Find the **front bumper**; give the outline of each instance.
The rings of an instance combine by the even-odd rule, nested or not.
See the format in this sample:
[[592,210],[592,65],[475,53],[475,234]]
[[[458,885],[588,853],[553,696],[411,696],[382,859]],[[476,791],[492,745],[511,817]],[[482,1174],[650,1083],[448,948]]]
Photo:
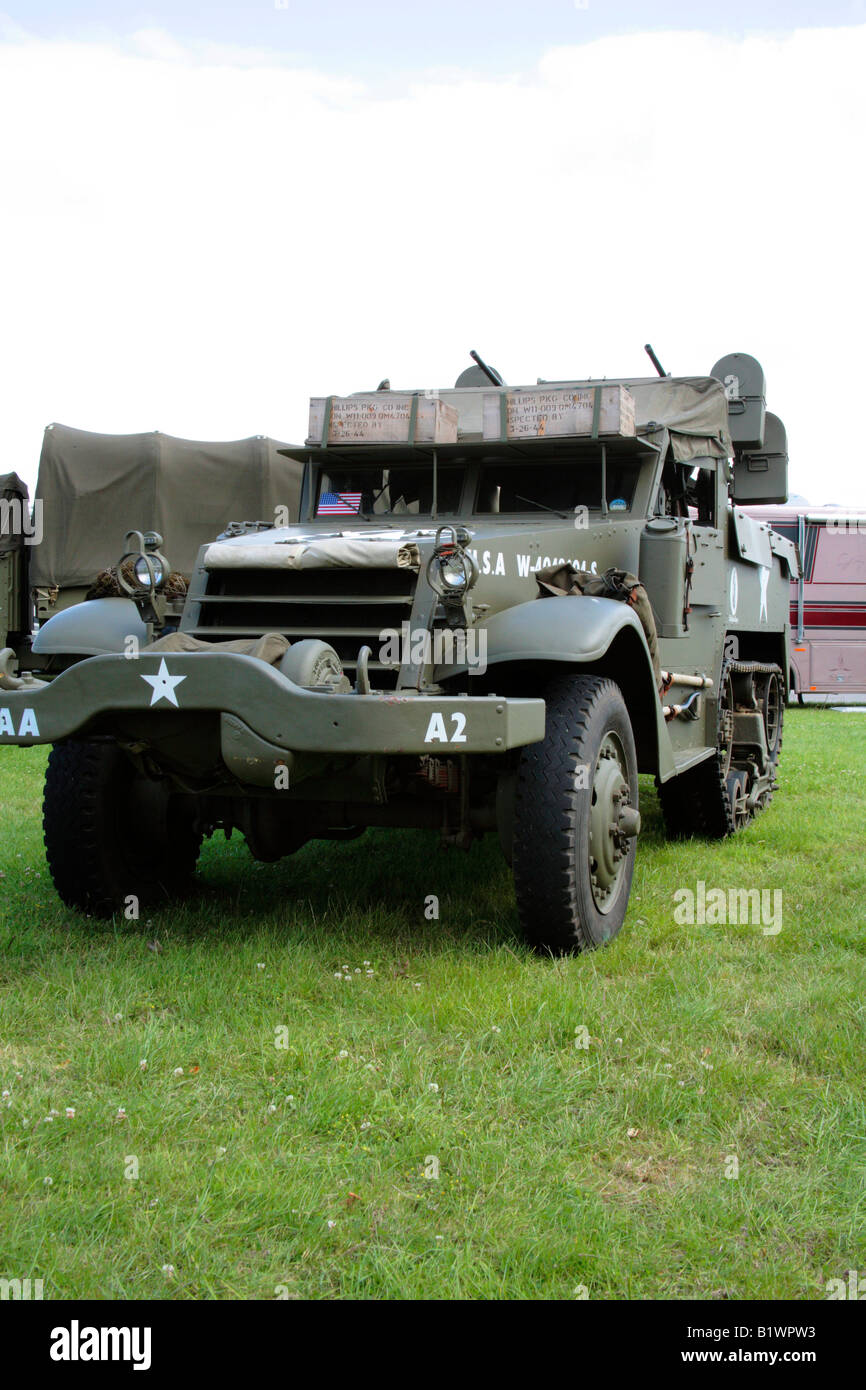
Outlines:
[[84,659],[43,687],[0,692],[0,744],[31,746],[86,735],[93,726],[110,735],[113,717],[121,724],[159,714],[163,729],[166,720],[185,714],[223,716],[222,724],[240,722],[259,740],[277,750],[334,754],[494,754],[543,739],[545,724],[544,700],[485,696],[446,696],[397,692],[333,694],[302,689],[263,661],[232,653],[168,653],[136,656],[109,655]]

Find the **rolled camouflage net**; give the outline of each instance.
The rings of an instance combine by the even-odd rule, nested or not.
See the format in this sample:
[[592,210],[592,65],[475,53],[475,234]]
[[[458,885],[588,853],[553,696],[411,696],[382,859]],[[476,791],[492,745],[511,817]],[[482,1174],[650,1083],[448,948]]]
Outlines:
[[[119,582],[117,566],[100,571],[85,595],[85,601],[95,599],[109,597],[127,597],[128,595]],[[171,572],[162,591],[165,597],[174,600],[182,600],[187,596],[188,582],[185,576],[178,572]],[[135,587],[134,560],[130,559],[125,562],[121,568],[121,573],[128,584]]]

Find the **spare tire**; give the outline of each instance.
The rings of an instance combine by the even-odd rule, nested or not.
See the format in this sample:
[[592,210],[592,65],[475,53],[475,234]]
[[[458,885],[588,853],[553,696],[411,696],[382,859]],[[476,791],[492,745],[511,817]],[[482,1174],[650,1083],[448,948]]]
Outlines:
[[306,639],[291,645],[279,664],[279,671],[295,684],[305,688],[321,687],[350,690],[350,683],[344,673],[339,655],[331,645],[319,639]]

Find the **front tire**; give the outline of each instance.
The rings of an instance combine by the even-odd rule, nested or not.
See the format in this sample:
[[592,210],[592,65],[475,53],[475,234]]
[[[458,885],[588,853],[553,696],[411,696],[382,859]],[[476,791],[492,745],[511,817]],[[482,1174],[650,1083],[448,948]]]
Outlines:
[[141,775],[120,747],[110,742],[70,741],[54,746],[48,760],[43,807],[43,827],[48,865],[58,894],[67,906],[98,916],[109,916],[124,909],[132,897],[142,904],[162,903],[180,895],[189,888],[201,844],[201,834],[195,827],[190,800]]
[[554,680],[545,694],[547,711],[545,740],[522,749],[517,771],[513,849],[513,870],[519,917],[525,937],[538,950],[557,955],[590,949],[609,942],[618,932],[625,917],[634,868],[636,836],[639,830],[637,761],[632,727],[620,689],[613,681],[598,676],[568,676]]

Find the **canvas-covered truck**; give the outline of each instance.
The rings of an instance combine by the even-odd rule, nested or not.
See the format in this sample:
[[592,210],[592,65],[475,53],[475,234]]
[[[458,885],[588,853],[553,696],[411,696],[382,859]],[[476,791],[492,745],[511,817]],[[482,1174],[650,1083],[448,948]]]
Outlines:
[[165,539],[175,574],[190,575],[200,547],[235,517],[277,519],[279,515],[297,517],[302,467],[281,453],[285,443],[259,435],[233,441],[194,441],[155,431],[120,435],[81,430],[55,422],[44,431],[35,495],[39,526],[30,540],[29,579],[36,621],[42,623],[63,610],[84,600],[117,557],[118,532],[133,526],[142,533],[155,532]]
[[126,592],[116,569],[118,518],[134,517],[141,534],[170,547],[173,568],[162,577],[160,614],[163,630],[178,623],[185,593],[202,543],[236,516],[263,516],[275,521],[297,515],[303,465],[285,456],[282,442],[261,436],[232,441],[191,441],[155,431],[141,434],[108,435],[51,423],[44,432],[35,496],[31,501],[26,484],[14,473],[0,475],[0,687],[11,690],[16,674],[50,676],[58,667],[53,656],[33,647],[34,630],[50,618],[89,599]]
[[130,899],[166,901],[190,884],[203,836],[239,829],[256,859],[274,863],[313,839],[348,840],[375,826],[438,830],[443,843],[466,848],[485,833],[497,834],[512,868],[520,923],[533,946],[554,953],[593,947],[613,938],[626,914],[639,832],[638,775],[654,775],[671,834],[724,836],[742,828],[772,797],[781,745],[788,652],[788,587],[798,565],[796,547],[735,505],[787,495],[787,458],[782,425],[766,414],[762,368],[746,354],[731,354],[706,376],[554,381],[510,388],[480,358],[450,389],[371,392],[312,400],[307,444],[285,453],[304,468],[299,521],[281,528],[255,521],[230,527],[199,551],[177,631],[166,631],[160,590],[171,562],[151,536],[126,537],[126,595],[93,600],[52,618],[38,631],[33,651],[48,667],[48,684],[0,691],[0,744],[52,744],[43,806],[47,857],[57,890],[71,907],[110,915]]

